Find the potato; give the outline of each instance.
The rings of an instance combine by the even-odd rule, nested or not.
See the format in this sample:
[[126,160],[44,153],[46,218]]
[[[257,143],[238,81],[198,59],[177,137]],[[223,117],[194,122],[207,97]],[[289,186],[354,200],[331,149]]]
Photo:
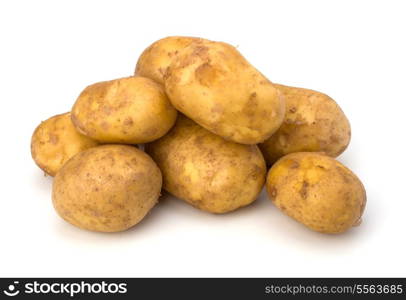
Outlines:
[[78,227],[92,231],[109,232],[114,232],[126,230],[141,221],[157,202],[161,190],[162,182],[161,172],[149,156],[135,147],[127,145],[105,145],[86,150],[76,155],[63,166],[54,179],[52,197],[54,206],[58,214],[68,222]]
[[332,157],[336,157],[346,149],[350,141],[351,133],[350,125],[348,120],[339,106],[333,99],[322,93],[308,89],[298,88],[275,84],[285,97],[286,105],[286,115],[283,124],[272,136],[259,146],[268,164],[271,165],[281,157],[287,154],[295,152],[323,152]]
[[77,132],[71,121],[70,112],[54,116],[41,123],[35,130],[32,136],[31,143],[31,151],[32,157],[37,165],[46,173],[49,175],[54,176],[58,171],[71,157],[80,152],[87,149],[98,145],[97,142]]
[[341,233],[360,223],[366,202],[366,193],[362,183],[349,169],[334,159],[324,154],[313,152],[297,152],[285,156],[276,162],[269,171],[267,178],[266,187],[269,195],[274,204],[286,214],[313,230],[324,233]]
[[83,134],[101,142],[110,143],[121,143],[132,144],[149,142],[159,138],[165,134],[173,125],[176,119],[177,113],[173,106],[170,103],[162,87],[157,83],[150,79],[137,76],[96,83],[89,86],[81,93],[72,109],[72,120],[77,129]]
[[214,213],[225,213],[250,204],[256,199],[264,184],[266,173],[266,166],[262,154],[256,145],[244,145],[227,141],[218,136],[213,134],[182,115],[180,115],[173,129],[165,137],[146,145],[146,151],[150,154],[161,170],[163,175],[163,186],[168,192],[202,210]]
[[135,71],[135,75],[143,76],[152,79],[161,84],[164,84],[164,76],[168,67],[174,58],[180,50],[187,46],[193,41],[199,38],[176,36],[171,36],[159,40],[155,42],[145,49],[139,58],[136,67]]
[[228,140],[244,144],[256,144],[264,141],[272,135],[279,127],[283,121],[285,110],[283,97],[273,84],[251,65],[233,46],[220,42],[213,42],[205,40],[197,40],[178,52],[168,69],[165,78],[165,87],[167,94],[175,108],[208,130]]

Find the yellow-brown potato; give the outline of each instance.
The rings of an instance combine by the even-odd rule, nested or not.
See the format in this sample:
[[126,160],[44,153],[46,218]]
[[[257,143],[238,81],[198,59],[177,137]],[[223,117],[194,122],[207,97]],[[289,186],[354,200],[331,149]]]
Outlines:
[[258,71],[232,46],[226,43],[203,40],[198,40],[181,50],[174,58],[165,75],[165,87],[167,94],[175,108],[208,130],[228,140],[244,144],[256,144],[264,141],[272,135],[279,127],[283,120],[285,111],[284,100],[280,93],[267,78]]
[[163,187],[170,193],[200,209],[214,213],[225,213],[250,204],[255,200],[263,187],[266,174],[266,166],[262,154],[256,145],[244,145],[224,140],[218,136],[213,134],[182,115],[179,115],[177,122],[171,131],[164,137],[146,146],[146,150],[152,157],[161,169],[163,176]]
[[150,79],[142,77],[135,76],[97,83],[89,86],[81,93],[72,109],[72,122],[81,133],[101,142],[110,143],[124,143],[129,144],[144,143],[152,141],[161,137],[172,127],[176,119],[177,112],[170,103],[164,91],[162,86]]
[[286,103],[286,113],[284,121],[280,128],[268,139],[259,146],[269,166],[284,155],[295,152],[323,152],[330,156],[336,157],[346,149],[350,141],[351,134],[350,123],[341,109],[333,99],[322,93],[307,89],[291,87],[277,84],[273,84],[283,93]]
[[31,151],[32,157],[37,165],[46,173],[49,175],[54,176],[58,171],[71,157],[80,152],[87,149],[98,145],[97,142],[77,132],[71,121],[70,112],[54,116],[41,123],[35,130],[32,136],[31,143]]
[[170,64],[179,51],[180,50],[187,46],[193,41],[199,39],[193,37],[171,36],[159,40],[155,42],[145,49],[139,58],[136,66],[135,73],[137,75],[146,77],[152,79],[161,84],[164,84],[164,78],[167,69]]
[[269,171],[267,178],[266,187],[269,195],[274,204],[286,214],[313,230],[324,233],[341,233],[360,223],[366,202],[366,193],[362,183],[349,169],[334,159],[324,154],[313,152],[297,152],[285,156],[276,162]]
[[156,203],[160,194],[162,183],[162,178],[160,170],[149,156],[134,146],[124,145],[105,145],[82,151],[66,163],[57,174],[54,181],[52,197],[54,206],[58,214],[68,222],[78,227],[92,231],[109,232],[114,232],[126,230],[141,221]]

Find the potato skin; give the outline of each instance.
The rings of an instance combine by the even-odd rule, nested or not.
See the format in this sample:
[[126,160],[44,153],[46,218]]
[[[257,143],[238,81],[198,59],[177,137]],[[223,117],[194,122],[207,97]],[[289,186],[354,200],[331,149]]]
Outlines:
[[72,122],[81,133],[101,142],[108,143],[119,143],[132,144],[149,142],[159,138],[165,134],[173,125],[176,119],[177,113],[173,106],[170,103],[164,91],[162,86],[150,79],[142,77],[136,76],[101,82],[88,86],[80,95],[76,101],[72,109]]
[[324,154],[313,152],[297,152],[285,156],[276,162],[269,171],[266,184],[268,195],[276,206],[289,216],[315,231],[326,233],[343,233],[352,227],[360,224],[366,201],[366,193],[362,183],[349,169],[334,159]]
[[266,166],[262,155],[256,145],[243,145],[227,141],[218,136],[213,134],[180,114],[175,125],[167,135],[158,140],[146,145],[146,151],[150,154],[161,170],[163,175],[163,186],[168,192],[202,210],[214,213],[225,213],[250,204],[256,199],[264,184],[266,173]]
[[178,53],[173,60],[165,75],[165,87],[167,94],[175,108],[206,129],[228,140],[244,144],[256,144],[264,141],[272,135],[279,127],[283,120],[285,112],[284,100],[280,93],[267,78],[258,71],[232,46],[226,43],[203,40],[193,42]]
[[351,135],[351,131],[350,124],[344,113],[335,101],[327,95],[313,90],[286,86],[278,84],[273,84],[283,93],[286,103],[286,113],[284,121],[280,128],[268,139],[259,146],[269,166],[284,155],[295,152],[323,152],[332,157],[336,157],[342,153],[347,147],[350,141]]
[[126,145],[104,145],[81,152],[72,158],[57,174],[54,180],[52,197],[54,206],[58,214],[69,223],[81,228],[93,231],[106,232],[114,232],[126,230],[141,221],[157,202],[161,190],[162,182],[161,172],[149,156],[135,147]]
[[31,155],[36,164],[46,173],[51,176],[55,176],[59,169],[72,157],[76,154],[89,148],[97,146],[97,142],[79,133],[72,124],[71,119],[70,112],[62,114],[56,115],[42,122],[35,130],[32,136],[31,143]]
[[189,37],[175,36],[171,36],[159,40],[155,42],[145,49],[138,59],[135,71],[135,75],[143,76],[152,79],[157,82],[163,85],[164,83],[164,77],[166,73],[168,67],[174,58],[180,50],[187,46],[193,41],[197,40],[200,38]]

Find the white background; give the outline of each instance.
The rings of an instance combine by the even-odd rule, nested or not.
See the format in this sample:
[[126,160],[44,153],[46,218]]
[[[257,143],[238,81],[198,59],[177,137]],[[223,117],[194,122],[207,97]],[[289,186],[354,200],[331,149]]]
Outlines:
[[[406,64],[406,8],[403,1],[183,1],[0,1],[0,126],[1,130],[0,259],[0,276],[303,276],[406,276],[405,242],[406,214],[405,176]],[[68,111],[83,88],[91,83],[131,75],[138,57],[142,50],[155,40],[170,35],[189,35],[225,41],[237,46],[250,62],[275,82],[320,90],[332,96],[342,107],[352,124],[352,140],[348,149],[339,159],[359,175],[367,190],[368,198],[363,224],[345,234],[332,236],[312,232],[284,215],[274,207],[264,193],[254,205],[229,214],[219,216],[201,212],[174,198],[166,196],[146,219],[129,231],[115,234],[94,233],[80,230],[63,221],[54,212],[51,201],[52,178],[44,176],[30,158],[30,140],[32,132],[39,122],[55,114]]]

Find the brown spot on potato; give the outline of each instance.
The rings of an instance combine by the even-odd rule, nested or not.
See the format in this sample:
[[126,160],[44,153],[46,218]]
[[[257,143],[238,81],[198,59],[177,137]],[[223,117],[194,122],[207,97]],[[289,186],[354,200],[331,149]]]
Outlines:
[[110,126],[108,122],[104,121],[102,121],[100,125],[103,130],[108,130]]
[[196,68],[195,72],[195,76],[201,85],[208,87],[216,80],[217,74],[217,70],[212,66],[208,63],[205,63]]
[[54,133],[49,133],[49,140],[51,144],[56,145],[58,143],[59,139],[58,135],[52,134]]
[[204,136],[200,135],[196,136],[195,136],[194,140],[194,144],[195,144],[200,147],[203,143],[204,141]]
[[216,103],[212,106],[211,111],[213,113],[218,113],[220,114],[224,112],[224,110],[223,106],[219,103]]
[[251,178],[255,181],[260,177],[261,177],[264,171],[260,166],[256,165],[255,165],[251,173],[250,174]]
[[300,164],[296,161],[292,161],[292,164],[291,162],[290,167],[291,169],[295,169],[299,168]]
[[133,119],[131,117],[127,117],[124,121],[123,125],[124,124],[126,126],[132,126],[134,123]]
[[208,58],[208,54],[209,48],[205,46],[199,46],[195,47],[195,48],[192,54],[193,55],[195,55],[201,57],[202,59],[206,59]]
[[111,106],[103,106],[102,111],[103,109],[103,111],[106,115],[110,115],[114,110]]
[[147,175],[143,172],[138,172],[134,174],[132,179],[135,181],[140,181]]
[[271,200],[274,200],[277,196],[277,189],[273,186],[272,185],[269,189],[269,194],[271,198]]
[[166,69],[164,69],[161,67],[159,67],[158,70],[159,73],[164,76],[166,73]]
[[[244,105],[244,110],[246,115],[250,117],[252,119],[256,116],[258,109],[258,103],[257,94],[258,93],[254,92],[250,94],[247,101]],[[254,127],[246,126],[249,128],[254,129],[256,128]]]
[[144,129],[143,134],[146,136],[155,136],[158,131],[157,128],[149,128],[145,130]]
[[331,143],[340,143],[340,137],[336,135],[331,135],[330,138]]
[[305,179],[302,184],[302,186],[299,192],[301,196],[301,198],[305,200],[306,198],[307,200],[308,192],[308,187],[309,185],[307,181]]

